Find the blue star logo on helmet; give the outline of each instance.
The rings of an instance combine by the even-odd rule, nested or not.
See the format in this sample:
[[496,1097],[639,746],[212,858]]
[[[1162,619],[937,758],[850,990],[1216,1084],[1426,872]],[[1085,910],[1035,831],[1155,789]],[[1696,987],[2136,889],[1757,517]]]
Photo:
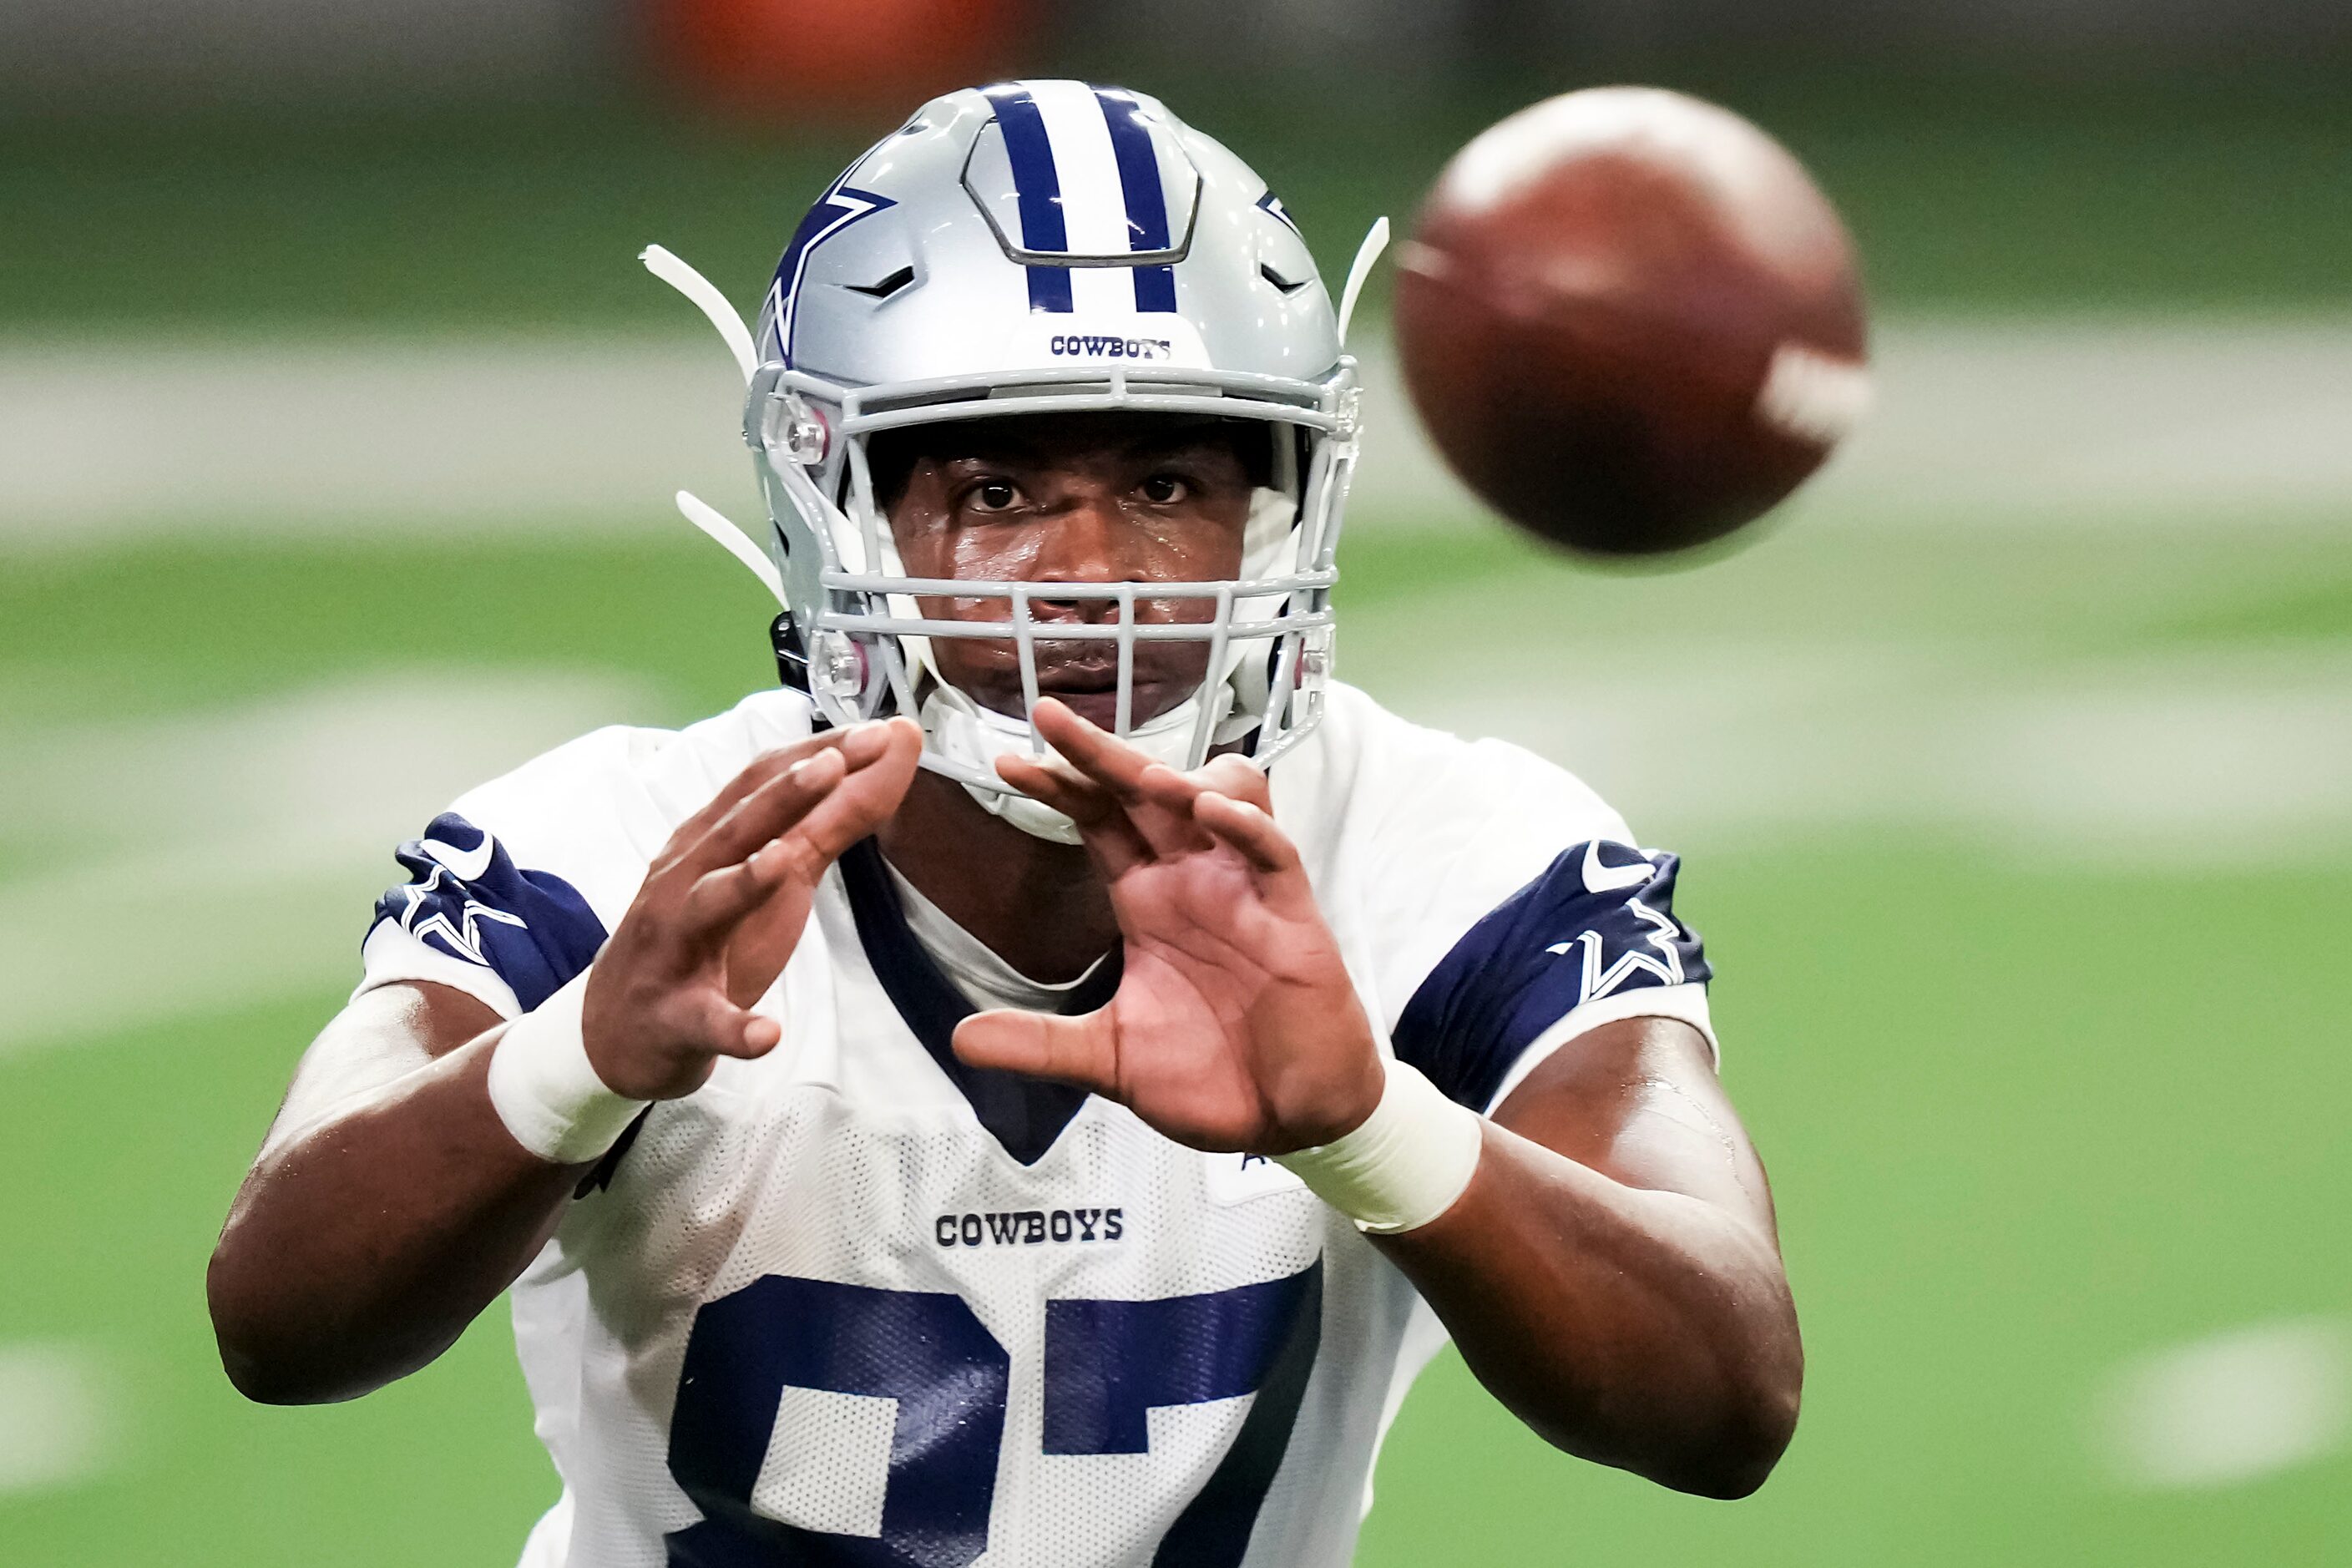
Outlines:
[[812,253],[820,243],[863,218],[897,205],[890,198],[848,186],[847,181],[856,169],[855,164],[804,215],[781,260],[770,289],[766,313],[772,321],[778,357],[785,365],[793,363],[793,331],[801,286]]

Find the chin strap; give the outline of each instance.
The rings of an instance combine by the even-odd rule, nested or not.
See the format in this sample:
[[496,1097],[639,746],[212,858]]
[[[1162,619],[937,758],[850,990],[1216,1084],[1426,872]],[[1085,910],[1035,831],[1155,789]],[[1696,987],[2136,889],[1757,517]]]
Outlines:
[[[1039,752],[1026,722],[981,707],[964,693],[932,678],[918,715],[929,742],[945,758],[992,777],[996,759],[1005,756],[1035,757]],[[965,782],[963,787],[982,808],[1034,837],[1068,845],[1081,842],[1076,824],[1062,812],[1007,787],[994,790]],[[1197,696],[1129,731],[1125,742],[1172,769],[1186,767],[1201,700]],[[1210,698],[1218,710],[1212,731],[1220,731],[1234,705],[1234,688],[1230,679],[1215,686]]]
[[[924,731],[927,749],[936,750],[942,758],[992,778],[995,762],[1000,756],[1037,756],[1037,749],[1027,723],[981,708],[969,696],[933,676],[927,682],[917,717]],[[1057,843],[1077,844],[1080,840],[1075,823],[1061,812],[1007,788],[992,790],[959,779],[971,797],[986,810],[1032,836]]]

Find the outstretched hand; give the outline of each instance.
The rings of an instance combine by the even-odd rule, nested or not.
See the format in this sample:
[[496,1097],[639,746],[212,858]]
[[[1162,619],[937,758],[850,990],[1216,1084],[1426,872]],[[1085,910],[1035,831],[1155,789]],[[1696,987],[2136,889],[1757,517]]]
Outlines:
[[922,733],[911,721],[899,719],[827,732],[757,758],[698,812],[682,823],[653,862],[632,906],[593,966],[583,1005],[583,1034],[590,1061],[607,1087],[633,1100],[673,1099],[690,1093],[708,1079],[719,1056],[755,1058],[774,1047],[782,1035],[778,1020],[749,1011],[780,974],[801,937],[819,879],[842,851],[876,830],[897,808],[914,775]]
[[1240,757],[1221,757],[1189,775],[1158,763],[1048,698],[1036,710],[1037,728],[1063,762],[998,761],[1003,780],[1071,816],[1107,881],[1126,948],[1120,986],[1108,1006],[1079,1017],[997,1010],[967,1018],[953,1041],[966,1063],[1062,1079],[1118,1100],[1167,1136],[1197,1148],[1276,1154],[1328,1142],[1360,1125],[1379,1101],[1385,1079],[1373,1034],[1293,844],[1273,821],[1266,777]]

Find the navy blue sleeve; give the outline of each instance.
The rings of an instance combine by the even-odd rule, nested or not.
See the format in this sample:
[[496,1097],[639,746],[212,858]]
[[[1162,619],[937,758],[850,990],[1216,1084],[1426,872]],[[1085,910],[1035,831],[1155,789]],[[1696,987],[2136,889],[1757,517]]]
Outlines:
[[608,935],[586,900],[572,885],[551,872],[520,869],[495,837],[452,812],[436,817],[421,837],[403,844],[395,853],[411,879],[388,890],[377,902],[371,931],[388,921],[435,952],[490,970],[511,988],[525,1011],[534,1008],[588,967]]
[[1706,981],[1710,974],[1697,933],[1675,921],[1671,905],[1678,858],[1599,839],[1565,849],[1543,872],[1476,922],[1437,963],[1408,1002],[1391,1036],[1396,1056],[1418,1068],[1455,1101],[1483,1111],[1519,1055],[1553,1024],[1582,1004],[1633,989]]

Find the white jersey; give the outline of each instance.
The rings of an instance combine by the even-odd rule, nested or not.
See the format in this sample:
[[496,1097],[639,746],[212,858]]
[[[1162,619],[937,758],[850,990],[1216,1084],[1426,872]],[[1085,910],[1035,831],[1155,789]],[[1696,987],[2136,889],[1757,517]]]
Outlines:
[[[564,1493],[525,1548],[528,1568],[658,1568],[671,1564],[1017,1565],[1347,1564],[1383,1429],[1444,1334],[1404,1277],[1276,1163],[1178,1145],[1111,1100],[958,1063],[947,1037],[971,1005],[908,930],[888,870],[869,841],[824,878],[806,934],[761,1009],[782,1020],[782,1043],[759,1061],[722,1058],[704,1089],[651,1108],[591,1176],[512,1296],[519,1352]],[[1276,818],[1297,843],[1365,1006],[1388,1046],[1461,1102],[1486,1111],[1559,1041],[1607,1018],[1664,1014],[1707,1029],[1700,947],[1671,912],[1674,858],[1632,848],[1622,821],[1578,780],[1518,748],[1420,729],[1337,686],[1321,726],[1271,772]],[[399,854],[414,879],[385,895],[365,945],[365,986],[423,979],[462,988],[509,1016],[537,1005],[590,963],[672,830],[757,754],[810,732],[806,700],[776,690],[679,732],[614,728],[587,735],[466,796]],[[1065,1004],[1073,1012],[1101,1005],[1118,981],[1108,961]]]

